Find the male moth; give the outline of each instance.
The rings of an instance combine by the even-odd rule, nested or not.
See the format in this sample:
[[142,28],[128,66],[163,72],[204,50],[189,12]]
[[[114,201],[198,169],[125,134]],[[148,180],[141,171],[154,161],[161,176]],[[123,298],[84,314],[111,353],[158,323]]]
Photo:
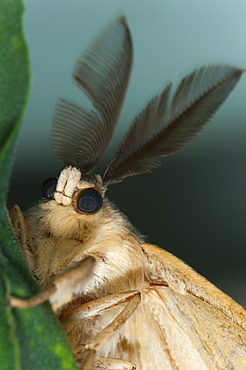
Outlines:
[[121,181],[128,176],[149,172],[158,166],[158,158],[176,153],[192,140],[221,105],[239,80],[243,71],[227,65],[214,65],[197,69],[183,79],[170,100],[170,85],[152,99],[136,118],[102,176],[92,173],[105,151],[111,138],[126,90],[132,63],[132,46],[130,33],[125,20],[122,16],[115,20],[86,50],[76,65],[73,76],[76,84],[91,100],[94,109],[88,111],[61,99],[57,105],[52,134],[52,144],[55,153],[66,165],[58,177],[47,180],[43,187],[43,200],[23,215],[17,205],[10,209],[12,222],[24,256],[33,274],[43,291],[36,296],[26,299],[10,297],[10,304],[22,308],[37,304],[49,299],[56,314],[65,331],[80,368],[85,369],[134,369],[197,370],[246,369],[246,310],[180,260],[164,250],[144,242],[142,236],[132,227],[127,219],[104,195],[110,184]]

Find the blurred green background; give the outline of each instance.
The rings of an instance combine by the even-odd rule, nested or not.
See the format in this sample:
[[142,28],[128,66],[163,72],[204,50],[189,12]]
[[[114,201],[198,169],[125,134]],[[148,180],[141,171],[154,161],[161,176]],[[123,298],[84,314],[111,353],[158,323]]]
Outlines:
[[[89,107],[87,99],[73,85],[71,75],[75,63],[86,47],[103,27],[120,15],[126,15],[132,34],[134,49],[134,64],[129,87],[124,106],[109,154],[111,154],[134,117],[154,94],[158,93],[172,80],[176,86],[182,77],[197,67],[213,63],[231,64],[242,68],[246,68],[246,2],[242,0],[209,0],[205,1],[183,0],[137,0],[44,0],[40,1],[26,0],[25,28],[30,49],[33,77],[30,98],[18,144],[15,165],[10,188],[9,203],[18,203],[24,211],[40,199],[40,186],[45,179],[58,174],[63,165],[53,155],[50,143],[51,124],[57,98],[61,97]],[[133,177],[109,188],[108,195],[129,218],[149,242],[159,245],[182,259],[242,304],[246,306],[246,277],[245,264],[246,260],[245,229],[246,201],[245,189],[246,183],[245,165],[246,155],[246,75],[241,80],[216,116],[194,142],[182,152],[163,160],[163,167],[147,175]]]

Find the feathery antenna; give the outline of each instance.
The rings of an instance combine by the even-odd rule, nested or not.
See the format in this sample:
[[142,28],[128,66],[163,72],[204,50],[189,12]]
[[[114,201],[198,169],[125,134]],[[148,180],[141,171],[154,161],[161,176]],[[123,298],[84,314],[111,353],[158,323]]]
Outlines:
[[171,85],[168,85],[166,89],[159,95],[155,96],[147,105],[145,109],[136,117],[125,138],[116,152],[114,157],[108,166],[104,174],[103,179],[104,183],[117,182],[128,176],[146,173],[159,166],[158,158],[167,156],[176,153],[185,147],[187,143],[191,141],[209,120],[224,101],[239,80],[243,70],[238,69],[230,66],[218,65],[199,68],[183,79],[179,85],[173,97],[170,106],[168,103]]
[[60,100],[57,105],[53,126],[52,139],[52,143],[53,149],[57,157],[63,161],[66,165],[72,165],[78,167],[83,173],[87,173],[91,172],[103,155],[112,136],[126,90],[131,69],[132,59],[132,46],[130,33],[124,17],[120,17],[104,30],[94,42],[88,47],[75,67],[73,75],[76,85],[88,96],[92,103],[94,108],[92,111],[88,112],[84,109],[64,100]]

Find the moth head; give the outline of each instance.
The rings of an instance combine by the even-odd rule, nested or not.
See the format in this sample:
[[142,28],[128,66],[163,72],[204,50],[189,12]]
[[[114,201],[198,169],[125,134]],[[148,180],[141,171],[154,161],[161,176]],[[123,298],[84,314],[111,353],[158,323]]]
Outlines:
[[72,206],[76,212],[85,215],[93,215],[100,211],[103,205],[103,200],[106,189],[103,185],[100,175],[88,176],[84,176],[81,179],[81,172],[75,167],[68,166],[62,170],[58,178],[51,178],[45,181],[42,188],[43,199],[50,200],[55,200],[57,204],[65,206]]
[[106,188],[103,184],[101,177],[98,175],[83,175],[76,167],[66,166],[61,172],[58,178],[52,178],[45,181],[42,190],[43,200],[41,208],[44,215],[46,216],[41,218],[45,224],[45,230],[49,230],[50,234],[56,237],[62,236],[66,238],[79,238],[84,239],[92,231],[102,223],[103,223],[108,214],[108,203],[105,199]]

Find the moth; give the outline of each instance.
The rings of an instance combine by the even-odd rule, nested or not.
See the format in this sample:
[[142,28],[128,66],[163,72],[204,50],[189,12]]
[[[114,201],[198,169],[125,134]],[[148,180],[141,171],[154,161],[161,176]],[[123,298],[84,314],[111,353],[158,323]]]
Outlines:
[[132,45],[130,32],[124,17],[120,17],[107,27],[86,50],[74,68],[73,78],[76,84],[89,98],[93,107],[88,111],[65,100],[60,100],[57,105],[52,132],[52,143],[55,154],[65,165],[59,176],[46,181],[43,186],[43,199],[23,215],[18,206],[13,206],[10,211],[13,226],[23,254],[42,291],[36,296],[24,299],[10,296],[10,305],[22,308],[38,304],[49,299],[56,314],[65,331],[80,368],[84,369],[134,369],[196,370],[246,369],[246,310],[175,256],[156,246],[147,244],[122,213],[104,196],[108,186],[129,176],[147,173],[159,166],[159,158],[173,154],[181,150],[195,137],[224,101],[241,77],[243,70],[225,65],[214,65],[197,69],[182,80],[170,99],[171,84],[153,98],[137,116],[102,176],[93,173],[111,139],[127,86],[132,64]]

